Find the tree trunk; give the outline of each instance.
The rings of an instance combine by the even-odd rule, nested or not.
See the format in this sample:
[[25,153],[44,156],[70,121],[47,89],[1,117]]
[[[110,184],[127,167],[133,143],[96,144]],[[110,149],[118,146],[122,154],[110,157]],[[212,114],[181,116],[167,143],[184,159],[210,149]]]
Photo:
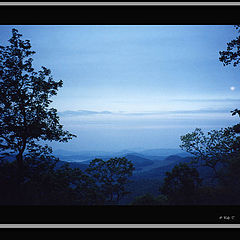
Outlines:
[[26,139],[23,140],[23,145],[21,149],[16,157],[17,163],[17,181],[16,185],[17,189],[16,188],[17,193],[17,197],[18,197],[17,201],[21,203],[23,199],[22,188],[23,187],[21,187],[24,180],[24,171],[23,154],[24,153],[26,146]]
[[21,183],[23,179],[23,154],[22,152],[18,152],[20,153],[16,156],[17,162],[17,179],[18,183]]
[[17,173],[16,186],[16,197],[15,201],[17,204],[21,204],[23,202],[22,199],[23,201],[22,194],[21,184],[23,181],[23,157],[21,153],[20,153],[16,156],[17,162],[17,170],[16,175]]

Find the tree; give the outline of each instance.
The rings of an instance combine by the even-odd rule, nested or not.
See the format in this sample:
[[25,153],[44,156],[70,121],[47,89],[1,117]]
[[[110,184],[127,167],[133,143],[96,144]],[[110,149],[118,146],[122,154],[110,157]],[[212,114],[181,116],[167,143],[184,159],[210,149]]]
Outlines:
[[58,90],[63,84],[62,80],[58,81],[54,81],[51,75],[51,71],[44,66],[39,72],[35,71],[32,64],[33,60],[31,57],[35,52],[31,50],[31,45],[29,40],[21,40],[22,35],[16,29],[12,29],[12,37],[9,39],[10,45],[5,47],[0,45],[0,147],[1,155],[4,156],[12,154],[16,154],[17,167],[18,171],[18,179],[19,183],[23,180],[24,152],[31,154],[40,154],[44,150],[51,154],[51,148],[47,147],[42,147],[37,141],[44,140],[66,142],[76,135],[63,130],[63,126],[60,124],[56,109],[50,107],[52,96],[56,95]]
[[204,134],[200,128],[196,128],[194,132],[185,135],[180,137],[182,143],[180,146],[181,148],[194,156],[194,161],[198,166],[202,166],[209,167],[213,170],[214,176],[212,177],[218,177],[218,168],[223,166],[228,163],[228,159],[231,154],[238,153],[240,150],[240,138],[235,131],[233,127],[226,128],[222,128],[219,130],[212,130]]
[[166,205],[168,204],[168,200],[166,196],[162,195],[160,195],[156,197],[151,194],[147,193],[145,194],[137,197],[132,201],[131,205],[149,206],[160,205]]
[[[220,56],[219,59],[223,64],[225,66],[231,64],[233,64],[234,67],[238,66],[240,62],[240,35],[234,39],[227,43],[227,50],[225,51],[219,51]],[[230,112],[232,112],[232,115],[234,115],[238,114],[240,118],[240,110],[238,109],[236,109]],[[235,125],[235,130],[238,133],[240,133],[240,124]],[[234,25],[234,26],[238,31],[239,34],[240,32],[240,25]]]
[[[230,64],[233,63],[233,66],[236,67],[240,62],[240,35],[236,37],[237,38],[232,40],[228,43],[227,44],[227,50],[225,51],[219,51],[220,56],[219,59],[223,64],[225,66]],[[239,34],[240,32],[240,25],[234,25],[235,27],[238,31]]]
[[[98,193],[98,189],[93,179],[86,174],[78,168],[73,168],[67,163],[62,164],[64,165],[54,167],[53,171],[41,174],[41,181],[37,180],[34,187],[37,188],[38,195],[37,199],[41,199],[41,204],[49,204],[54,205],[58,204],[65,205],[93,205],[102,204],[103,200],[102,196]],[[39,174],[35,174],[35,176],[39,177]],[[33,185],[32,181],[28,183]],[[41,193],[41,196],[38,194]]]
[[129,180],[127,179],[131,176],[134,169],[133,165],[130,161],[123,157],[124,158],[112,158],[104,162],[102,159],[95,159],[91,161],[87,170],[86,171],[96,182],[99,187],[100,191],[104,194],[108,203],[118,202],[124,195],[129,194],[125,190],[125,185]]
[[173,168],[171,172],[166,172],[166,178],[165,176],[163,185],[159,189],[162,194],[167,196],[168,199],[170,203],[175,204],[190,204],[194,203],[194,197],[197,192],[198,188],[200,187],[202,180],[199,176],[199,174],[196,168],[190,166],[186,163],[180,163]]
[[59,159],[54,159],[50,156],[43,154],[37,158],[25,157],[24,172],[24,182],[21,186],[21,191],[19,195],[17,188],[19,187],[16,183],[16,163],[5,159],[1,159],[0,166],[0,204],[6,205],[14,205],[18,204],[25,205],[101,205],[104,203],[104,199],[99,190],[94,180],[78,168],[72,168],[68,163],[60,162]]

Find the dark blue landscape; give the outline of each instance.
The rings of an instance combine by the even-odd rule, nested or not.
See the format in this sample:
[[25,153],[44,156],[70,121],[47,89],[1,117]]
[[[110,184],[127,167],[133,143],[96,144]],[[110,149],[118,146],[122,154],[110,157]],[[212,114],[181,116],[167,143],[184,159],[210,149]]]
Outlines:
[[[120,157],[120,158],[124,157],[133,163],[135,169],[131,178],[130,176],[131,182],[127,185],[127,189],[132,192],[120,201],[119,204],[126,205],[130,204],[135,198],[135,197],[146,194],[146,192],[151,195],[157,197],[159,194],[159,188],[165,178],[165,174],[168,170],[169,173],[177,164],[184,163],[188,163],[192,161],[192,155],[179,149],[150,149],[142,151],[136,152],[137,151],[124,150],[117,152],[93,151],[86,151],[74,152],[62,150],[55,150],[55,156],[59,157],[60,161],[59,165],[63,164],[65,161],[69,163],[71,167],[75,168],[79,168],[84,171],[86,170],[92,160],[96,158],[100,158],[106,161],[111,158]],[[205,177],[210,176],[211,171],[206,168],[199,168],[202,177],[207,178]]]
[[7,205],[175,205],[240,205],[240,125],[239,121],[240,87],[239,83],[240,67],[240,25],[98,25],[28,25],[0,25],[0,205]]

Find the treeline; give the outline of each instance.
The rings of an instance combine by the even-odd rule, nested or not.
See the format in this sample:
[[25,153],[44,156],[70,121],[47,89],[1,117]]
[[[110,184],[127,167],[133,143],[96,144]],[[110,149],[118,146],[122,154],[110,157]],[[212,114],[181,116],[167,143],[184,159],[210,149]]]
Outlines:
[[[127,191],[127,187],[134,170],[134,166],[130,161],[125,158],[112,158],[108,160],[96,159],[92,160],[86,169],[73,168],[67,163],[60,162],[59,159],[51,155],[46,149],[36,156],[25,154],[24,161],[23,177],[20,183],[18,177],[16,160],[10,162],[7,157],[1,159],[0,170],[0,204],[7,205],[11,204],[16,205],[20,204],[31,205],[113,205],[121,204],[121,200],[131,192]],[[181,137],[182,142],[181,147],[186,151],[192,154],[192,162],[176,164],[171,171],[165,173],[165,177],[163,183],[159,185],[159,192],[158,196],[149,193],[148,186],[145,186],[145,193],[137,197],[128,204],[133,205],[239,205],[240,201],[240,180],[239,176],[240,168],[240,140],[238,127],[234,126],[218,130],[214,130],[204,133],[200,128]],[[204,175],[205,171],[209,174]],[[135,181],[136,186],[139,183]]]
[[3,205],[98,205],[117,204],[120,199],[126,194],[125,186],[134,169],[131,162],[124,158],[112,158],[107,161],[96,159],[91,162],[85,172],[77,168],[71,168],[68,163],[61,163],[58,159],[50,155],[43,154],[37,158],[25,156],[24,161],[23,178],[19,184],[16,161],[11,162],[7,159],[1,159],[0,168],[0,204]]

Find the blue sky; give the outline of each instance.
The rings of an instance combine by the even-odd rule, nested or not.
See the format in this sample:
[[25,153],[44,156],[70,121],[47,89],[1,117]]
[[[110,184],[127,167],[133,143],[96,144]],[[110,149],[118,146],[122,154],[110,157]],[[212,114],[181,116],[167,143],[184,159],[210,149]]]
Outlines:
[[232,117],[230,111],[238,107],[240,102],[240,69],[231,65],[224,67],[219,60],[219,51],[226,49],[226,43],[236,37],[237,32],[232,25],[189,25],[119,26],[115,25],[107,26],[80,26],[22,25],[8,26],[0,26],[0,45],[6,45],[8,40],[11,36],[11,28],[17,28],[24,38],[30,40],[34,51],[34,65],[38,70],[41,65],[51,69],[55,80],[62,79],[64,83],[57,96],[53,98],[53,107],[57,108],[65,128],[78,135],[78,138],[64,145],[54,144],[55,148],[63,148],[71,150],[119,150],[131,148],[176,148],[180,143],[179,136],[198,128],[206,130],[230,126],[238,122],[237,117]]

